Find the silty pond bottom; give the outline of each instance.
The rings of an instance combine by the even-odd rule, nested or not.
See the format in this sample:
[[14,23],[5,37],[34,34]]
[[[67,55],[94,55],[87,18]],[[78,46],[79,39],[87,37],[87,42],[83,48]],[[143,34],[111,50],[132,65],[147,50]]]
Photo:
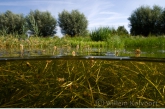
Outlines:
[[128,57],[106,56],[37,56],[31,57],[2,57],[0,60],[0,107],[48,107],[91,107],[165,107],[165,97],[164,99],[165,91],[165,59],[163,58]]

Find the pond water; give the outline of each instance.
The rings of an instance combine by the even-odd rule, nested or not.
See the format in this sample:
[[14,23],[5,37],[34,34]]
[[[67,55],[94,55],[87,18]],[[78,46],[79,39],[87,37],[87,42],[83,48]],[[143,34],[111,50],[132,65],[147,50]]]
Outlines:
[[85,48],[81,49],[71,48],[68,49],[67,47],[61,48],[57,48],[55,51],[52,46],[52,48],[45,48],[41,49],[35,48],[25,48],[25,49],[21,51],[21,50],[17,48],[18,49],[0,49],[0,58],[3,57],[21,57],[25,57],[42,56],[72,56],[74,50],[75,54],[74,56],[107,56],[111,58],[112,57],[140,57],[157,58],[164,58],[165,56],[165,49],[154,48],[150,49],[140,49],[140,53],[136,54],[135,51],[137,50],[133,48],[119,49],[114,48],[116,49],[100,48],[102,49],[94,48],[89,48],[91,49]]
[[[70,107],[131,107],[165,107],[165,67],[164,50],[158,50],[154,49],[150,50],[141,49],[141,53],[137,56],[134,49],[130,49],[116,50],[118,53],[118,57],[115,53],[115,49],[98,49],[94,48],[90,50],[85,49],[76,51],[76,48],[69,50],[65,48],[55,50],[54,52],[53,49],[26,49],[22,51],[18,49],[13,50],[9,49],[0,50],[0,107]],[[75,56],[73,52],[73,51],[75,51]]]

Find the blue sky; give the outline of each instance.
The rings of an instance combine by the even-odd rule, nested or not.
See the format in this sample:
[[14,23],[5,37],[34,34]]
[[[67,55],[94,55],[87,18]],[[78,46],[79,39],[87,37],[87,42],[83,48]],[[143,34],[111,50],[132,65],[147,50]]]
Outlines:
[[[6,10],[10,10],[15,13],[22,13],[25,15],[26,15],[31,11],[29,10],[33,10],[37,9],[41,11],[49,11],[57,20],[58,16],[58,13],[62,12],[64,9],[69,11],[77,9],[85,15],[88,20],[88,29],[90,30],[94,30],[95,28],[107,26],[116,28],[119,26],[123,26],[123,24],[128,31],[131,29],[127,26],[129,25],[129,21],[127,19],[131,14],[133,11],[134,10],[142,5],[148,5],[152,7],[154,5],[158,5],[164,8],[165,8],[165,0],[0,0],[0,13],[2,13],[6,11]],[[61,36],[59,27],[57,27],[58,31],[57,35],[59,35]]]

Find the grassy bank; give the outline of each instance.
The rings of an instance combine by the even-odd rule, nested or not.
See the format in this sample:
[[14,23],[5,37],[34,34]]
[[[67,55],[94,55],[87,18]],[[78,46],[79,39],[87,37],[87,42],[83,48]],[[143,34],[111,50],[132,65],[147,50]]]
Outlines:
[[165,72],[164,63],[147,62],[117,61],[95,60],[31,60],[17,61],[1,61],[0,64],[0,108],[9,107],[61,107],[165,107],[165,101],[164,94],[165,89],[164,85],[165,81],[165,74],[162,72]]

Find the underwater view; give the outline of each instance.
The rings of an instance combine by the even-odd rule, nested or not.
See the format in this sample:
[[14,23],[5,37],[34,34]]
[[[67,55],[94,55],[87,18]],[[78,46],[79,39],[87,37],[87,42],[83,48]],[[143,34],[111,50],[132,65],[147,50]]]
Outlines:
[[68,0],[0,0],[0,108],[161,108],[165,107],[165,6],[165,0],[110,0]]
[[105,49],[92,48],[88,47],[80,49],[80,47],[72,48],[68,46],[66,47],[57,47],[55,46],[50,49],[39,49],[35,48],[31,49],[24,49],[22,44],[20,48],[12,49],[1,49],[0,54],[1,54],[0,59],[0,106],[1,108],[8,107],[48,107],[91,107],[99,107],[165,107],[165,100],[164,96],[165,92],[165,67],[163,50],[156,50],[146,51],[138,49],[129,49],[117,50],[116,48],[112,49]]

